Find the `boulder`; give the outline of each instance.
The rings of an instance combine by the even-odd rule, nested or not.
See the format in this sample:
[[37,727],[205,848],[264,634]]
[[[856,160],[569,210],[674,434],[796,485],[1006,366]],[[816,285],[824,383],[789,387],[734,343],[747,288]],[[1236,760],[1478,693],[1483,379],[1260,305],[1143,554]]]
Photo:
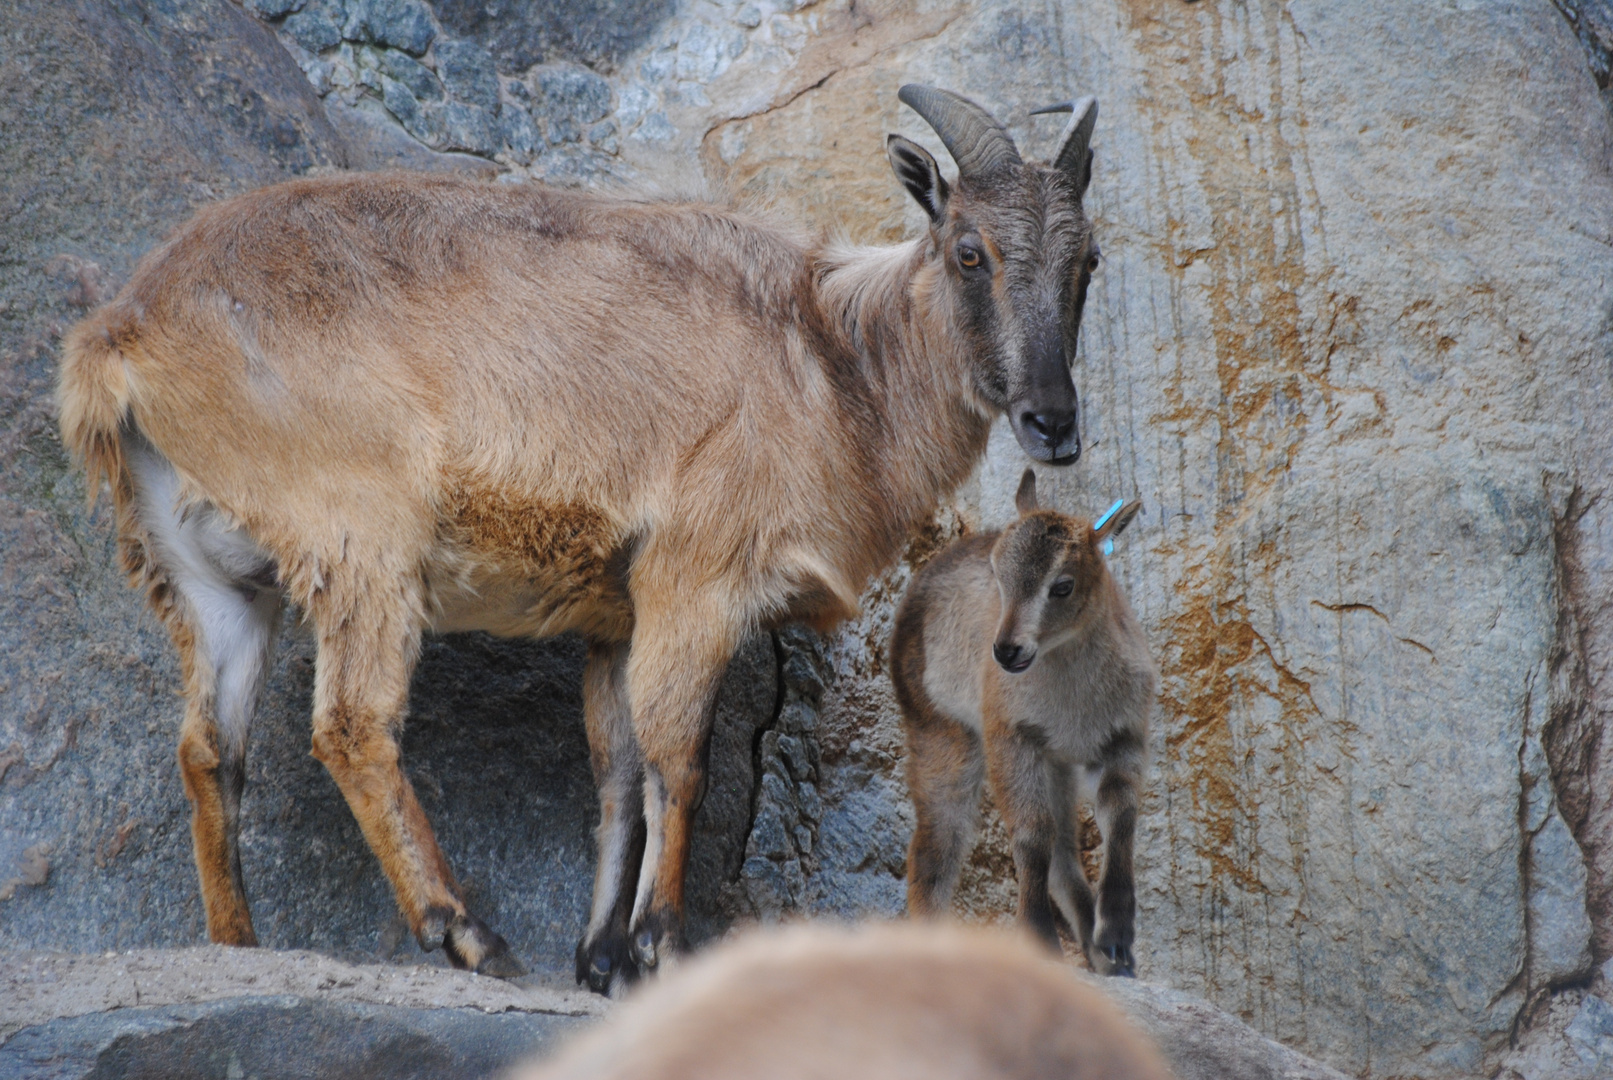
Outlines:
[[561,1038],[603,1010],[601,998],[537,985],[518,986],[442,969],[347,965],[313,953],[204,947],[184,950],[149,950],[93,956],[29,953],[7,955],[0,969],[0,1075],[12,1080],[161,1077],[165,1080],[215,1080],[219,1077],[365,1076],[378,1078],[493,1077],[524,1059],[549,1053]]
[[[384,1080],[452,1075],[470,1080],[504,1074],[517,1061],[545,1058],[566,1036],[608,1015],[610,1003],[593,995],[551,988],[532,976],[512,984],[438,968],[348,964],[305,951],[235,950],[211,946],[176,950],[141,950],[101,955],[9,953],[0,966],[0,1075],[12,1080],[161,1077],[167,1080],[213,1080],[221,1076],[357,1075]],[[1100,984],[1161,1048],[1178,1080],[1341,1080],[1343,1075],[1265,1038],[1238,1020],[1188,994],[1132,980],[1104,980]]]

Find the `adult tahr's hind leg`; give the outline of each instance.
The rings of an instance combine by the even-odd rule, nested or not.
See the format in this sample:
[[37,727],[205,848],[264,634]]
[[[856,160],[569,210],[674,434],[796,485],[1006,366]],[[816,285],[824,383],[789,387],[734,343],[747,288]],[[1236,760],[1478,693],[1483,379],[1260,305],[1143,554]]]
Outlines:
[[274,563],[243,534],[227,527],[213,510],[203,504],[180,513],[178,483],[171,466],[135,432],[124,438],[132,498],[124,500],[121,528],[126,563],[147,585],[151,603],[166,624],[180,654],[187,702],[178,754],[186,794],[192,805],[193,844],[211,941],[248,947],[257,943],[245,894],[239,851],[239,819],[249,731],[259,692],[271,660],[281,600],[273,584]]
[[[314,596],[310,611],[319,629],[312,752],[335,780],[390,881],[401,910],[422,947],[430,951],[441,944],[453,965],[502,978],[526,973],[503,939],[466,910],[459,888],[402,768],[396,734],[404,719],[410,676],[419,649],[420,621],[416,582],[409,577],[361,579],[354,567],[365,564],[349,549],[348,564]],[[373,564],[384,565],[383,556],[372,555]]]
[[630,949],[628,932],[645,841],[643,806],[643,764],[633,731],[626,684],[627,644],[590,644],[584,676],[584,709],[592,765],[600,800],[600,821],[597,833],[597,862],[591,918],[576,953],[576,979],[602,995],[623,989],[639,973]]
[[907,901],[909,914],[916,917],[946,914],[962,867],[973,845],[986,760],[979,734],[945,717],[930,712],[922,716],[904,714],[909,788],[914,804],[916,823],[908,854]]
[[[180,645],[182,657],[188,650],[187,707],[179,745],[179,762],[187,796],[191,802],[194,852],[202,886],[210,939],[224,944],[251,945],[257,944],[246,899],[239,850],[240,807],[245,781],[245,763],[249,730],[259,692],[270,661],[278,620],[279,596],[265,592],[249,600],[244,595],[208,595],[192,586],[180,585],[195,598],[190,606],[200,612],[191,648]],[[176,644],[185,635],[175,631]]]

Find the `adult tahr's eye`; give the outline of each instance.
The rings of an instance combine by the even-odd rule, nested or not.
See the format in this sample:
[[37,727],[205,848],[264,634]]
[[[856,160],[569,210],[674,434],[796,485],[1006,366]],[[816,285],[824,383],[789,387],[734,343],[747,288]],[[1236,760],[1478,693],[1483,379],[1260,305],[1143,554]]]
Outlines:
[[1101,262],[1102,257],[1100,252],[1095,246],[1089,255],[1086,265],[1087,272],[1090,274],[1096,272]]
[[958,251],[958,257],[960,265],[967,269],[974,269],[979,267],[983,261],[980,251],[972,246],[966,245],[961,245]]
[[1056,598],[1062,598],[1070,596],[1073,591],[1074,583],[1073,579],[1069,578],[1063,578],[1054,582],[1049,591],[1050,596]]

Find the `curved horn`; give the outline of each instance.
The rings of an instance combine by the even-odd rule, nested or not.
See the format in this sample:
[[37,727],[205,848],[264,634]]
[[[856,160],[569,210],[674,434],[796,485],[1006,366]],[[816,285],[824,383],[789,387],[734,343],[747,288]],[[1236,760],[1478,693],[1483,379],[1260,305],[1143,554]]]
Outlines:
[[1087,96],[1072,101],[1055,104],[1033,110],[1030,115],[1064,112],[1071,112],[1071,118],[1065,128],[1052,159],[1054,166],[1067,172],[1076,180],[1078,188],[1084,190],[1090,177],[1090,141],[1097,117],[1098,105],[1095,97]]
[[922,117],[937,133],[958,166],[960,179],[985,176],[1023,162],[1004,126],[978,105],[955,93],[917,84],[907,84],[900,88],[898,98]]

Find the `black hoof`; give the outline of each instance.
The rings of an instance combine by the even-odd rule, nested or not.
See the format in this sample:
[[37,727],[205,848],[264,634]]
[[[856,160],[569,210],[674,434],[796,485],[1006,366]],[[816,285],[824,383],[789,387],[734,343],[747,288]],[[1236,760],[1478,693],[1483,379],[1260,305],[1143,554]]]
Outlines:
[[1128,947],[1121,945],[1116,945],[1103,948],[1099,950],[1105,961],[1106,974],[1110,976],[1135,978],[1135,967],[1133,957]]
[[634,955],[644,973],[664,967],[677,956],[686,951],[685,942],[680,927],[669,913],[652,911],[643,918],[632,933]]
[[447,907],[435,906],[427,909],[416,932],[417,941],[423,951],[430,952],[445,945],[449,929],[456,917],[455,912]]
[[634,940],[634,951],[639,962],[647,969],[652,969],[657,965],[658,959],[654,933],[647,927],[639,930]]
[[472,970],[479,974],[502,979],[516,978],[527,974],[527,969],[512,952],[504,939],[474,916],[467,914],[455,919],[450,925],[444,940],[444,949],[451,963],[457,968]]
[[515,979],[528,974],[528,969],[508,948],[502,953],[491,954],[475,969],[478,974],[499,979]]
[[633,961],[625,934],[618,932],[609,932],[591,944],[584,940],[576,947],[575,970],[576,981],[598,994],[609,996],[613,985],[637,979],[638,971]]

